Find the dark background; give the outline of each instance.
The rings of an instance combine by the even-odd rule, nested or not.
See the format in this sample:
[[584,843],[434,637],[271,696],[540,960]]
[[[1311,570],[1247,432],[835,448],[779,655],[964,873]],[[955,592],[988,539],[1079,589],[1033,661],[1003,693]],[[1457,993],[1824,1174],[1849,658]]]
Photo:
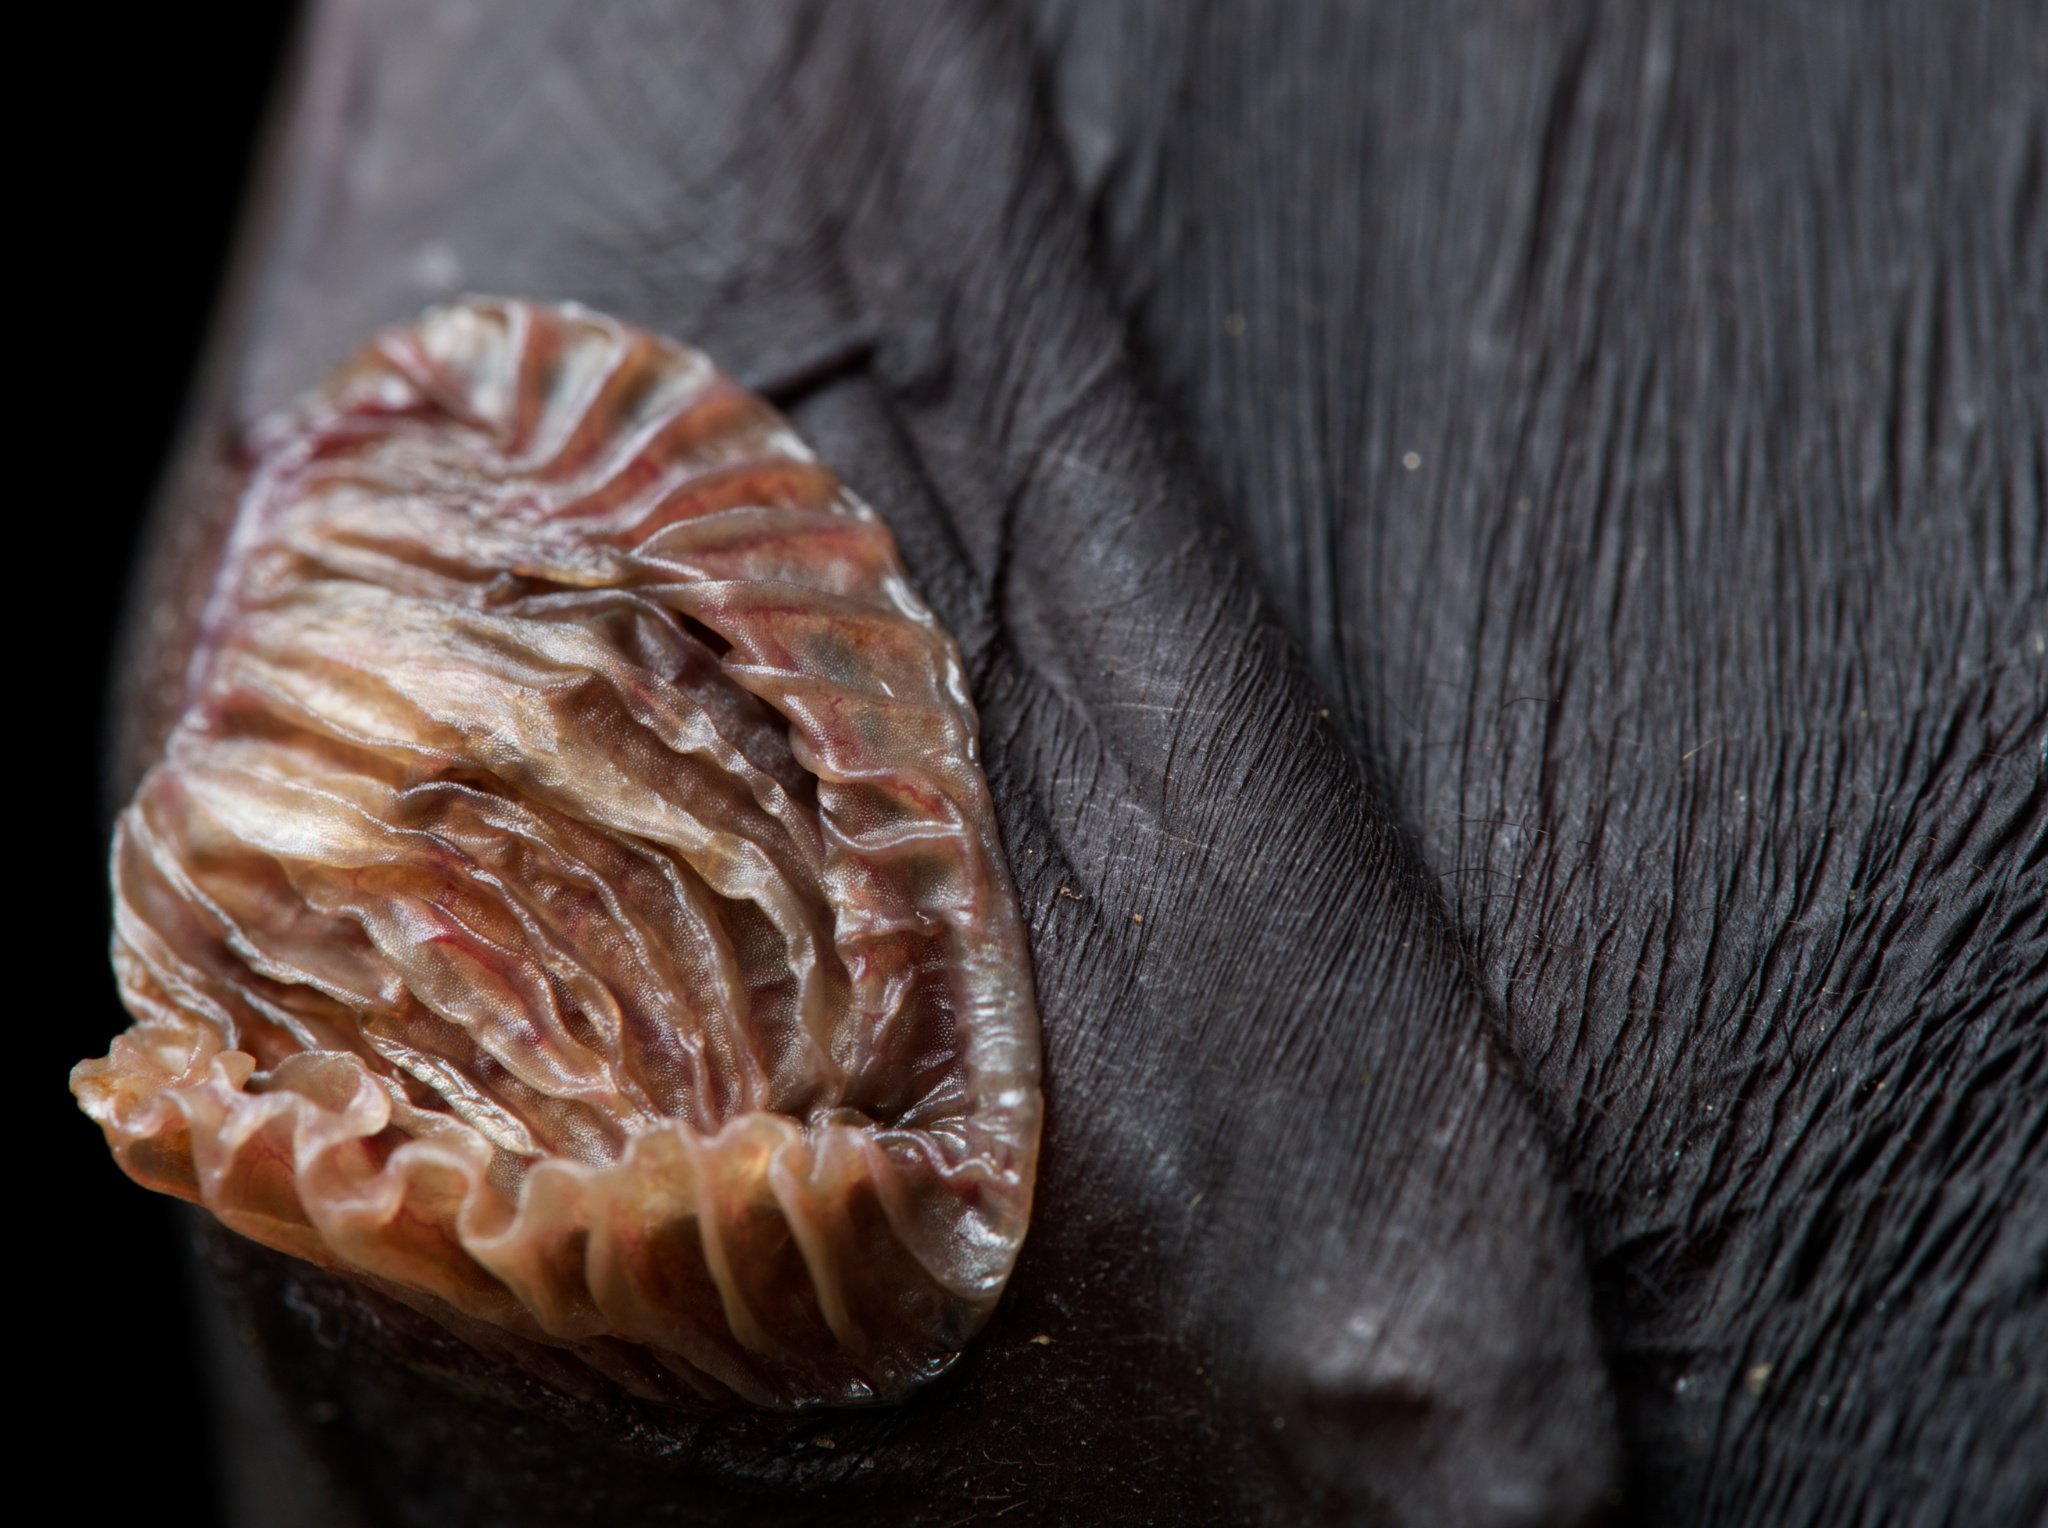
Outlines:
[[106,677],[126,598],[127,566],[175,434],[234,233],[236,214],[295,8],[283,4],[236,9],[232,25],[172,7],[93,16],[83,7],[62,11],[69,35],[46,54],[62,72],[64,111],[44,132],[65,146],[29,167],[48,182],[22,213],[51,276],[29,317],[39,353],[57,364],[42,375],[28,458],[57,468],[25,509],[52,549],[29,566],[77,571],[23,591],[28,623],[45,627],[33,678],[35,759],[22,759],[38,785],[16,852],[29,856],[31,896],[47,888],[44,916],[29,924],[36,947],[16,952],[24,968],[63,974],[14,1021],[32,1042],[20,1076],[36,1122],[34,1180],[48,1203],[16,1218],[16,1245],[41,1262],[17,1261],[18,1288],[54,1291],[54,1309],[23,1308],[31,1367],[21,1397],[39,1406],[44,1375],[56,1378],[53,1410],[28,1428],[30,1481],[67,1478],[74,1500],[114,1510],[147,1491],[153,1517],[208,1523],[220,1519],[208,1408],[186,1293],[181,1213],[172,1202],[128,1185],[68,1096],[64,1079],[75,1061],[99,1053],[124,1023],[108,970]]

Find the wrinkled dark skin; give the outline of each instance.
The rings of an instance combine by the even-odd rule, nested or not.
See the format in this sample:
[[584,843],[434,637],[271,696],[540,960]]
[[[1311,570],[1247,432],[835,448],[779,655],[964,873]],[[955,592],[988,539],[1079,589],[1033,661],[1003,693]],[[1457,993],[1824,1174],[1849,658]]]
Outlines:
[[199,426],[165,504],[130,672],[130,772],[152,752],[230,494],[237,434],[383,325],[459,288],[580,300],[698,345],[771,396],[892,526],[922,590],[966,651],[1043,1003],[1048,1115],[1037,1219],[1004,1306],[953,1374],[894,1411],[702,1420],[537,1390],[332,1280],[222,1238],[209,1251],[300,1427],[299,1492],[336,1492],[333,1522],[1023,1522],[2022,1522],[2048,1508],[2048,909],[2048,657],[2048,231],[2043,22],[2024,7],[1402,5],[945,7],[734,2],[697,5],[329,5],[314,13],[220,331]]

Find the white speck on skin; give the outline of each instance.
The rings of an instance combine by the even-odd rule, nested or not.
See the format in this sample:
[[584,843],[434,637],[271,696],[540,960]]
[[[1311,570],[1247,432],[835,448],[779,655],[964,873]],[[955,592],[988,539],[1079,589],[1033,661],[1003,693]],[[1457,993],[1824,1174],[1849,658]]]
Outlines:
[[461,286],[464,279],[464,265],[453,245],[445,239],[435,238],[419,245],[407,259],[406,268],[409,280],[417,287],[432,291],[451,291]]

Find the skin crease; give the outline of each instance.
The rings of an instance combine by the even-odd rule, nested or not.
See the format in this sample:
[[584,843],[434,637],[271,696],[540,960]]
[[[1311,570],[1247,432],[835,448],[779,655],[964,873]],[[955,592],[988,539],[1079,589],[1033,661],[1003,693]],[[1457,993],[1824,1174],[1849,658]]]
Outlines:
[[1529,1074],[1585,1228],[1637,1509],[1650,1522],[2035,1522],[2048,1507],[2048,875],[2048,222],[2042,215],[2048,16],[2037,7],[1801,4],[1286,7],[1254,29],[1223,5],[1178,8],[1040,6],[1054,115],[1099,236],[1100,268],[1260,577],[1428,861]]
[[[1716,994],[1768,976],[1770,940],[1854,867],[1784,868],[1804,889],[1713,954],[1655,966],[1632,995],[1627,962],[1522,964],[1541,943],[1460,882],[1459,812],[1517,820],[1518,801],[1462,798],[1460,759],[1585,814],[1611,778],[1541,745],[1575,723],[1570,705],[1499,711],[1535,733],[1436,750],[1408,740],[1438,672],[1407,652],[1418,630],[1494,614],[1482,534],[1459,530],[1415,557],[1400,432],[1378,420],[1362,436],[1378,475],[1293,476],[1287,400],[1320,396],[1307,336],[1201,286],[1261,224],[1261,205],[1203,198],[1200,164],[1162,174],[1163,226],[1125,147],[1149,131],[1140,93],[1082,89],[1112,49],[1041,26],[1055,91],[1038,94],[1022,29],[981,11],[729,5],[684,26],[664,7],[540,8],[489,25],[456,7],[334,6],[318,12],[220,336],[200,428],[165,510],[133,668],[131,768],[146,760],[232,475],[233,435],[382,325],[460,287],[578,298],[703,347],[746,381],[796,380],[784,405],[821,454],[889,518],[916,581],[967,653],[996,801],[1034,948],[1046,1040],[1047,1130],[1037,1218],[1006,1303],[955,1375],[897,1412],[691,1423],[616,1402],[545,1394],[339,1285],[233,1243],[212,1252],[316,1442],[364,1521],[808,1520],[822,1501],[849,1520],[1582,1522],[1606,1510],[1622,1472],[1604,1344],[1624,1381],[1631,1504],[1644,1519],[1763,1520],[1772,1501],[1857,1518],[1860,1489],[1888,1488],[1903,1520],[2001,1520],[2043,1489],[2021,1451],[2042,1380],[2000,1368],[2040,1326],[2041,1064],[2036,1047],[1974,1087],[2041,1005],[2040,789],[2022,740],[2040,733],[2039,665],[1990,681],[1953,754],[1922,760],[1899,734],[1868,745],[1941,793],[1918,809],[1955,850],[1937,872],[1893,861],[1893,909],[1976,887],[1988,910],[1954,939],[1920,924],[1896,939],[1934,1003],[1855,1004],[1843,1084],[1782,1058],[1804,1012],[1779,1001],[1757,1035],[1689,1049],[1641,1028],[1639,1013],[1732,1012]],[[1646,795],[1597,859],[1485,865],[1537,877],[1522,916],[1550,943],[1688,941],[1651,828],[1700,844],[1681,888],[1763,874],[1746,834]],[[1967,1013],[1973,1030],[1920,1064],[2006,1106],[1990,1125],[1887,1117],[1883,1134],[1961,1143],[1907,1160],[1855,1149],[1839,1100],[1876,1098],[1885,1029]],[[1830,1187],[1867,1219],[1874,1190],[1934,1183],[1967,1143],[1970,1276],[1935,1271],[1949,1307],[1894,1317],[1930,1230],[1825,1232]],[[1956,1356],[1879,1443],[1908,1461],[1878,1485],[1842,1484],[1822,1388],[1880,1407],[1902,1377]],[[1701,1164],[1742,1223],[1658,1163],[1660,1125],[1680,1134],[1748,1076],[1754,1121]],[[1254,325],[1282,385],[1239,398],[1209,345]],[[1360,298],[1336,256],[1268,276],[1343,319]],[[2023,502],[1987,558],[1994,601],[2041,566]],[[1784,762],[1767,748],[1712,758],[1721,790],[1770,791]],[[1549,640],[1606,655],[1640,688],[1658,676],[1626,641],[1564,625]],[[1579,566],[1567,519],[1547,520],[1517,578]],[[1429,398],[1434,354],[1421,338],[1385,395]],[[1328,48],[1308,26],[1274,41],[1276,75]],[[1518,675],[1470,638],[1443,647],[1492,684]],[[1280,623],[1307,649],[1351,748],[1329,726]],[[1551,1152],[1498,1033],[1538,1078]],[[1803,1292],[1775,1269],[1801,1234],[1815,1249]],[[1572,1208],[1589,1217],[1602,1283],[1589,1286]],[[1245,143],[1291,141],[1238,101]],[[1675,1382],[1693,1373],[1711,1411],[1676,1410]],[[1345,221],[1303,213],[1297,253]],[[1844,1368],[1810,1389],[1793,1357]],[[1188,258],[1148,291],[1162,244]],[[1411,299],[1386,275],[1372,313]],[[1373,271],[1406,271],[1391,235]],[[1560,61],[1525,47],[1531,80]],[[1306,550],[1342,532],[1329,568]],[[1170,93],[1172,70],[1131,73]]]

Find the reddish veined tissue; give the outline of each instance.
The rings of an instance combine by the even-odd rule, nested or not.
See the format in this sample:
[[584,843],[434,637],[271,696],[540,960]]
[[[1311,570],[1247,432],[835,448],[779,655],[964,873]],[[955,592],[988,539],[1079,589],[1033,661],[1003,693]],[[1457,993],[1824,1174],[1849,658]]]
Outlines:
[[133,1027],[74,1073],[74,1091],[134,1179],[202,1204],[236,1232],[363,1280],[465,1330],[563,1350],[638,1392],[781,1406],[891,1398],[943,1369],[984,1319],[1010,1272],[1029,1216],[1039,1125],[1037,1029],[1027,954],[977,754],[976,723],[957,650],[910,586],[888,531],[771,409],[691,351],[577,307],[469,300],[380,336],[315,392],[257,430],[254,466],[198,645],[183,718],[121,819],[114,854],[115,966]]

